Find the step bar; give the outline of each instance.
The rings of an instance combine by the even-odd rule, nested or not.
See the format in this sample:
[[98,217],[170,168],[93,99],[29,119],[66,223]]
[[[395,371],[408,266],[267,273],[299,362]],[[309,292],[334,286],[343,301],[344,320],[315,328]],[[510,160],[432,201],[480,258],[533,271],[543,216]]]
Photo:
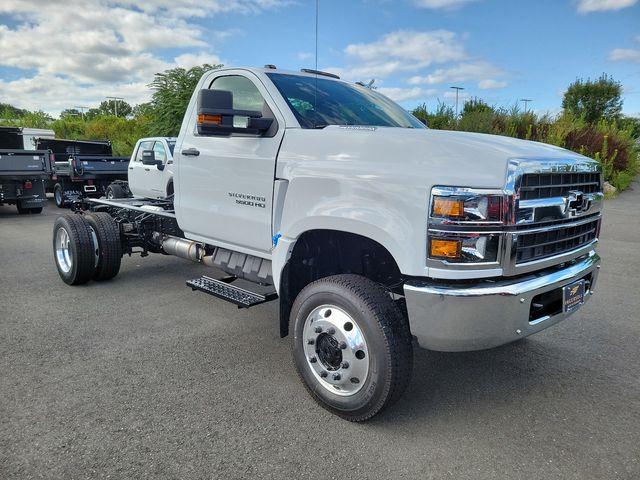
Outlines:
[[264,294],[253,292],[230,283],[237,279],[236,277],[226,277],[222,279],[217,279],[202,275],[201,277],[186,281],[186,285],[194,291],[198,290],[221,299],[225,300],[238,306],[238,308],[247,308],[277,299],[277,294],[275,291]]

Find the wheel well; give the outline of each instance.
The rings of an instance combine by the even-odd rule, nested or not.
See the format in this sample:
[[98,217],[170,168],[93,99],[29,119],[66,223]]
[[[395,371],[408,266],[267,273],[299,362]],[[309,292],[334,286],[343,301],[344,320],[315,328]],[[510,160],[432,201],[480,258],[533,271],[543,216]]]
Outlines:
[[316,280],[333,275],[350,273],[361,275],[385,286],[391,291],[402,293],[402,275],[396,262],[388,250],[377,242],[366,237],[348,232],[329,230],[313,230],[303,233],[296,242],[290,257],[282,272],[279,291],[280,303],[280,333],[282,338],[288,334],[289,316],[292,304],[299,292],[308,284]]

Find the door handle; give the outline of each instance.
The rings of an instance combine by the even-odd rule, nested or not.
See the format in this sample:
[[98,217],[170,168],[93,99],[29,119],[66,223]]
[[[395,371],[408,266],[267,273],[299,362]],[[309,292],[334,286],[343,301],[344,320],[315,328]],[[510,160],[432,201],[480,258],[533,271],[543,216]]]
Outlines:
[[145,168],[145,171],[150,171],[150,169],[149,168]]
[[132,170],[133,170],[133,167],[130,167],[127,169]]
[[195,148],[189,148],[188,149],[184,149],[181,153],[186,156],[199,156],[200,152]]

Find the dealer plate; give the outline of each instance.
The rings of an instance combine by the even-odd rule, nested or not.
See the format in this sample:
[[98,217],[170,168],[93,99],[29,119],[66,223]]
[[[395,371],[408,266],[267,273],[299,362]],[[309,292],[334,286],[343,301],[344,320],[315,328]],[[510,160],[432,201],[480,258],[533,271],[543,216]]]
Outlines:
[[566,314],[574,311],[584,303],[585,283],[584,279],[578,281],[563,287],[563,310]]

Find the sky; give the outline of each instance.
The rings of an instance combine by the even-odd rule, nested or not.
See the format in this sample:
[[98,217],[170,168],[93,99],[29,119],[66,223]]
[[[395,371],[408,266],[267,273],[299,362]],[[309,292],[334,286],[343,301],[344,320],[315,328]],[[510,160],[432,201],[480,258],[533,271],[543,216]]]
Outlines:
[[[374,78],[378,90],[408,108],[424,103],[432,110],[440,102],[455,103],[453,86],[463,87],[461,98],[478,97],[493,105],[511,106],[527,98],[533,111],[556,113],[560,110],[563,92],[575,78],[596,78],[606,72],[624,85],[624,114],[640,116],[640,0],[319,0],[318,68],[336,73],[346,80],[368,82]],[[294,70],[315,67],[315,0],[1,0],[0,5],[0,102],[57,115],[61,110],[78,106],[95,107],[108,96],[122,97],[132,105],[149,100],[154,73],[178,66],[187,68],[202,63],[221,63],[232,66],[261,66],[274,63],[279,68]]]

